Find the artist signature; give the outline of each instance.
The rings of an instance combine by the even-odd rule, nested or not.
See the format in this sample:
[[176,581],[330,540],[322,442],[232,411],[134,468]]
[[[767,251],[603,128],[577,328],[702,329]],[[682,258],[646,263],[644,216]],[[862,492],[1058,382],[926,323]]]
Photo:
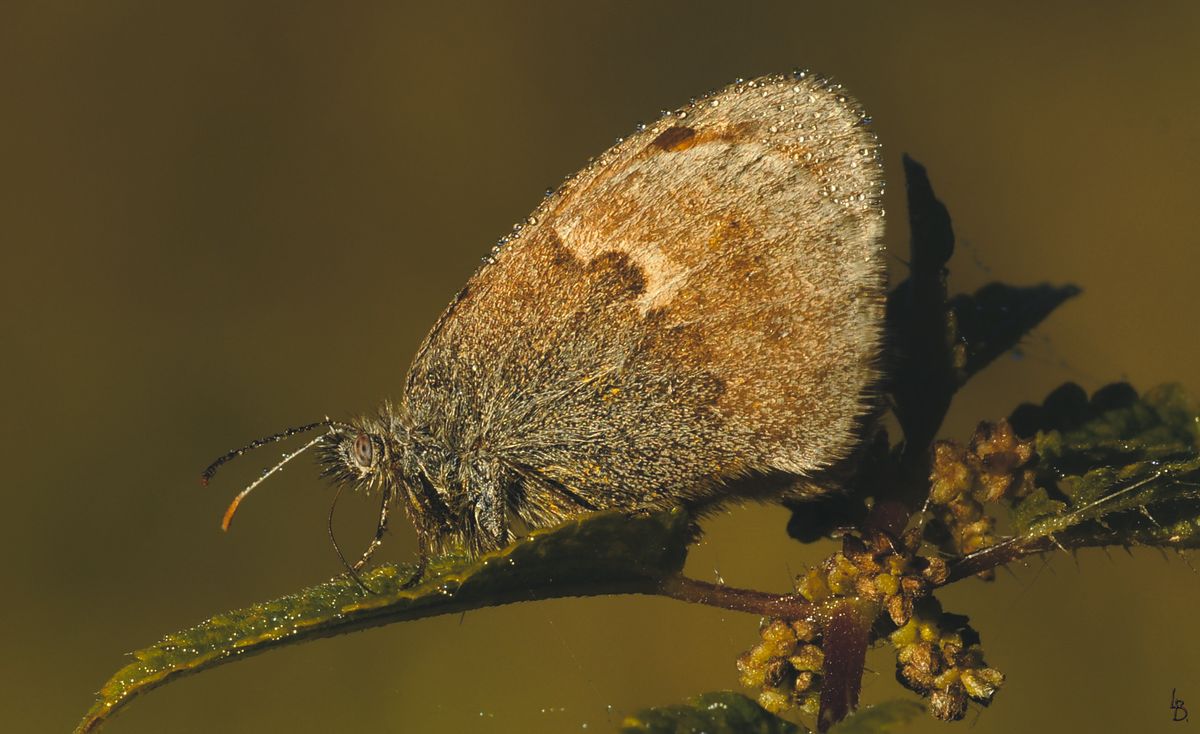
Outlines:
[[1173,688],[1171,698],[1172,722],[1183,722],[1188,720],[1188,711],[1184,704],[1183,700],[1176,697],[1176,689]]

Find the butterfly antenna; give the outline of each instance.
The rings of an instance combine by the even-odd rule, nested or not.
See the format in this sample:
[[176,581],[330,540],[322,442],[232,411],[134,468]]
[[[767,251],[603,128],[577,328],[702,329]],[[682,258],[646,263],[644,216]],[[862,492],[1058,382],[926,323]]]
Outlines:
[[324,434],[313,439],[296,451],[288,454],[284,454],[284,458],[272,468],[266,471],[257,479],[239,493],[233,500],[226,511],[221,524],[222,530],[227,530],[240,503],[249,493],[293,459],[326,438]]
[[242,447],[230,451],[213,462],[205,469],[201,476],[201,485],[206,486],[222,465],[248,452],[266,445],[325,426],[333,427],[338,425],[327,417],[322,421],[291,428],[263,438],[258,439]]

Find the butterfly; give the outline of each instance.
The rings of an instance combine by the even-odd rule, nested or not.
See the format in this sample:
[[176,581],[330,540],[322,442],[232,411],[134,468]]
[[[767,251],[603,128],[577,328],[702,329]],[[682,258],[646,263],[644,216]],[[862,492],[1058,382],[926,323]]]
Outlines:
[[314,430],[318,435],[237,496],[225,516],[226,528],[241,499],[285,462],[316,445],[324,471],[340,485],[380,494],[377,534],[354,570],[365,564],[384,536],[390,505],[400,503],[417,532],[422,558],[455,545],[475,555],[508,544],[520,532],[596,510],[642,511],[681,506],[701,510],[740,498],[779,495],[815,496],[829,490],[820,479],[854,449],[876,401],[885,296],[883,181],[878,145],[862,109],[835,84],[805,72],[740,81],[664,115],[608,149],[550,195],[491,253],[438,319],[415,355],[398,400],[350,421],[325,420],[285,431],[226,454],[205,471],[207,480],[223,462],[261,445]]

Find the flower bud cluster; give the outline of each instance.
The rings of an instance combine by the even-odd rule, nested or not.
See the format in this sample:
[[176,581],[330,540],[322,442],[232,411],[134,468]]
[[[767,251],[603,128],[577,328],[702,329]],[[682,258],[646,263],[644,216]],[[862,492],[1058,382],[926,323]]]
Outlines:
[[763,708],[773,713],[780,713],[797,707],[806,714],[816,715],[819,705],[820,677],[825,655],[818,643],[819,634],[815,625],[806,621],[787,622],[780,619],[767,619],[760,628],[761,642],[738,658],[737,664],[742,685],[759,690],[758,701]]
[[[896,626],[902,626],[911,618],[915,603],[948,578],[948,568],[942,559],[915,556],[920,534],[915,531],[896,541],[883,533],[873,533],[865,539],[845,535],[842,550],[833,554],[818,566],[797,578],[798,593],[809,602],[817,604],[853,597],[878,602]],[[814,716],[819,706],[819,692],[824,656],[819,626],[807,620],[766,619],[760,629],[761,641],[737,660],[741,683],[746,687],[759,690],[758,702],[766,709],[776,714],[796,707]]]
[[931,597],[921,602],[910,620],[890,635],[889,639],[897,650],[897,679],[907,688],[930,698],[930,713],[941,720],[959,720],[965,715],[968,699],[987,705],[1004,680],[1003,674],[985,664],[977,633],[966,624],[964,616],[944,614],[936,600]]
[[1034,472],[1030,467],[1036,457],[1032,440],[1023,441],[1017,437],[1008,421],[1002,420],[996,423],[982,422],[977,428],[967,448],[953,441],[939,441],[934,444],[931,476],[930,503],[949,532],[951,549],[959,555],[969,554],[995,542],[994,519],[985,513],[983,504],[1001,499],[1019,499],[1034,490]]
[[798,577],[798,591],[808,601],[818,603],[834,597],[854,596],[861,599],[879,601],[897,627],[905,624],[911,616],[914,603],[929,594],[931,589],[945,582],[948,576],[948,565],[940,558],[930,558],[914,555],[920,543],[919,530],[906,534],[901,540],[895,540],[880,531],[863,539],[848,535],[843,537],[843,550],[833,554],[819,566]]

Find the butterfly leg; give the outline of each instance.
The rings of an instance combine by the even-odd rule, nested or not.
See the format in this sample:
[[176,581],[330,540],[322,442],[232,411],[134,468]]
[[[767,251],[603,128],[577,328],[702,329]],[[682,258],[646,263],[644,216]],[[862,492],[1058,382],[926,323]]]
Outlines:
[[421,552],[418,557],[416,566],[409,578],[402,583],[400,589],[408,589],[414,587],[422,581],[428,565],[428,557],[425,552]]
[[356,572],[363,568],[383,541],[383,537],[386,531],[391,495],[391,487],[385,483],[382,492],[380,515],[374,537],[360,559],[354,563],[350,570]]

